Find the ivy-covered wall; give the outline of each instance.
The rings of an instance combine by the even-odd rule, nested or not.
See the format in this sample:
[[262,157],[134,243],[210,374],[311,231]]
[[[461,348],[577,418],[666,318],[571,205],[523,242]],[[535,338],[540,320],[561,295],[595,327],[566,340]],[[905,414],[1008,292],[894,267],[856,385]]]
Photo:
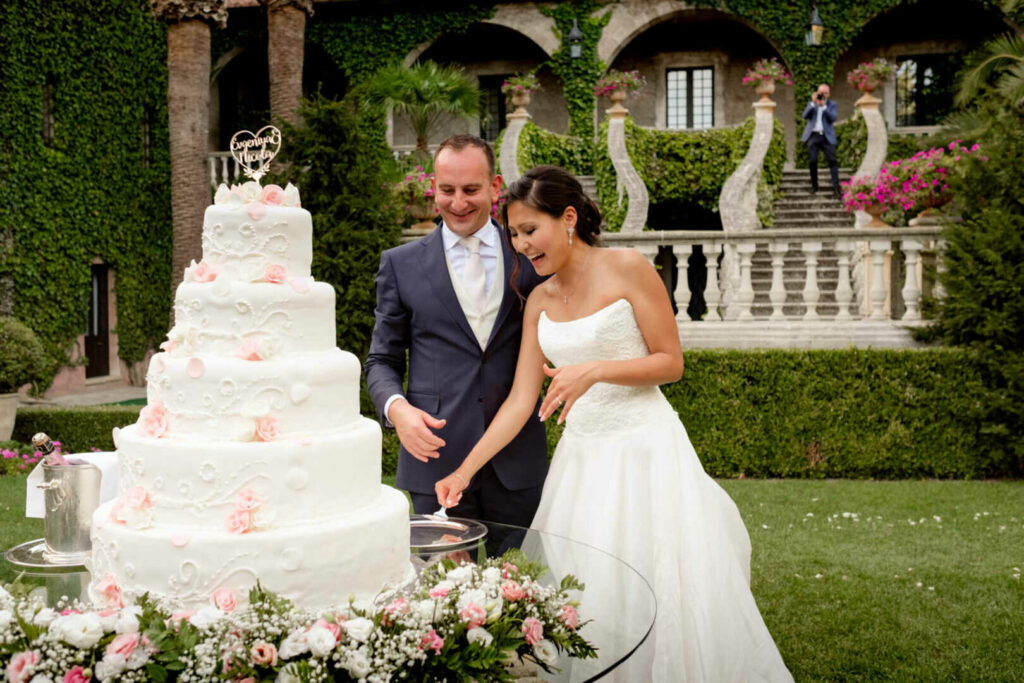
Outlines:
[[[0,275],[14,282],[14,313],[39,335],[54,362],[54,372],[65,363],[77,337],[85,332],[91,286],[90,265],[98,257],[115,271],[120,358],[136,362],[165,335],[169,316],[171,235],[166,97],[166,27],[151,17],[148,0],[65,0],[41,3],[36,0],[6,0],[0,4],[0,185],[0,233],[11,236],[13,249],[0,256]],[[53,145],[44,143],[43,99],[47,83],[52,87]],[[143,119],[149,117],[148,167],[144,159]]]

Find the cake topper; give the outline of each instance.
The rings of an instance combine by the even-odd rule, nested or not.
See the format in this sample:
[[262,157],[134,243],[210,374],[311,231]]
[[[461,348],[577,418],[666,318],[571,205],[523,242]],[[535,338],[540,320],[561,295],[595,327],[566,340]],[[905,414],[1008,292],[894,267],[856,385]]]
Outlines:
[[247,130],[242,130],[235,133],[230,140],[229,148],[232,155],[241,167],[244,174],[255,181],[259,181],[261,177],[267,173],[270,163],[280,150],[281,142],[281,133],[279,129],[271,125],[266,125],[255,134]]

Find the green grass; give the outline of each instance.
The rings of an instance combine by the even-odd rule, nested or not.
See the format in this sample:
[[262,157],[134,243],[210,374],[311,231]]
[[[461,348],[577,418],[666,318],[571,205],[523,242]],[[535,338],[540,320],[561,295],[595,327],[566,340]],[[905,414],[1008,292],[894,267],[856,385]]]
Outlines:
[[[898,481],[722,480],[722,484],[740,507],[753,543],[752,586],[764,618],[797,681],[845,680],[940,681],[1024,681],[1024,588],[1019,577],[1024,564],[1024,482]],[[4,548],[42,535],[42,521],[23,519],[24,477],[0,477],[0,545]],[[7,567],[0,569],[0,581],[10,581],[14,575]]]

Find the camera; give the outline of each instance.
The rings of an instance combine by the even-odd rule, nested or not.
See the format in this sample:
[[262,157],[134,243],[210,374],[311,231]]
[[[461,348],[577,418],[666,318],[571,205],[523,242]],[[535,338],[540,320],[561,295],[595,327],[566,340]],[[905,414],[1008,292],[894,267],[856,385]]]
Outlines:
[[823,101],[824,99],[824,94],[822,93],[818,93],[816,96],[817,100],[819,101]]

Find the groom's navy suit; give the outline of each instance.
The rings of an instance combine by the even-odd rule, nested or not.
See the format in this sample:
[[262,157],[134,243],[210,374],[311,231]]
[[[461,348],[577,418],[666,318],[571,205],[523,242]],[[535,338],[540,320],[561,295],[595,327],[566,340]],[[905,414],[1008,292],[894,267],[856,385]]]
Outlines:
[[[445,441],[438,458],[421,463],[402,447],[398,459],[397,486],[411,492],[416,512],[433,512],[437,507],[434,484],[454,471],[481,437],[511,390],[519,351],[522,328],[522,307],[508,280],[514,258],[521,260],[517,286],[525,297],[541,280],[524,257],[513,252],[503,235],[500,240],[505,276],[491,286],[504,286],[504,294],[486,347],[481,348],[455,293],[445,255],[440,227],[421,239],[383,252],[376,280],[377,302],[371,348],[364,367],[371,398],[384,425],[390,424],[383,412],[387,398],[400,393],[415,407],[447,422],[435,433]],[[517,436],[475,476],[463,499],[483,499],[487,503],[480,515],[496,521],[528,526],[534,514],[548,466],[544,424],[531,418]],[[402,390],[408,352],[408,390]],[[456,506],[452,513],[473,516],[474,510],[461,511]]]

